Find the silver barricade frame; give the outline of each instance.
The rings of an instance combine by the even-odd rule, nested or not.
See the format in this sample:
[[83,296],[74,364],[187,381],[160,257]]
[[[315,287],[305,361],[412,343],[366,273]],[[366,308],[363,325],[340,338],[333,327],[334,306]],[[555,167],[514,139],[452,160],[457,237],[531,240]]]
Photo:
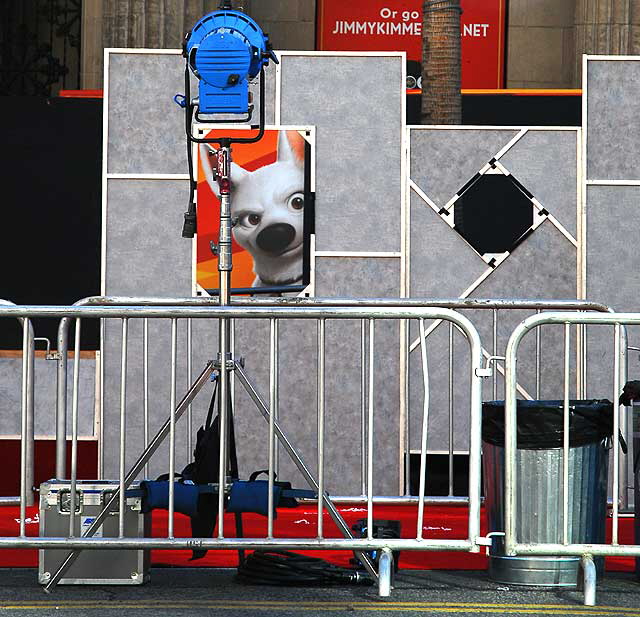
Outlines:
[[568,312],[550,312],[529,317],[518,325],[508,341],[506,359],[505,442],[505,553],[510,556],[525,555],[580,556],[583,570],[585,605],[595,605],[596,568],[593,560],[593,556],[640,556],[640,545],[619,545],[618,540],[620,501],[617,497],[612,500],[612,544],[582,544],[569,542],[567,529],[568,521],[567,509],[568,505],[569,409],[569,382],[565,376],[564,394],[563,489],[564,515],[563,543],[519,543],[516,532],[516,509],[517,487],[516,459],[517,441],[516,421],[517,405],[516,391],[517,369],[517,354],[520,342],[527,333],[545,324],[564,325],[565,355],[565,375],[567,371],[570,328],[572,324],[582,325],[597,324],[614,326],[613,386],[612,398],[614,407],[613,422],[613,481],[612,492],[615,497],[620,495],[621,476],[626,480],[626,475],[621,474],[619,447],[621,405],[618,400],[626,373],[626,357],[627,351],[625,325],[640,325],[640,313],[613,313],[603,314]]
[[[389,591],[390,561],[393,550],[452,550],[476,552],[486,543],[480,537],[480,452],[482,357],[479,335],[469,320],[451,309],[414,306],[319,306],[272,306],[166,306],[0,307],[0,316],[21,318],[30,325],[31,317],[58,317],[75,321],[77,353],[80,345],[80,323],[83,318],[122,319],[122,347],[120,401],[120,444],[121,448],[119,485],[102,512],[105,516],[116,502],[120,503],[120,538],[91,538],[92,533],[101,526],[101,514],[81,537],[73,537],[75,509],[72,501],[70,512],[70,536],[65,538],[27,538],[24,532],[24,516],[20,538],[0,538],[0,547],[65,548],[72,551],[45,588],[49,590],[56,584],[82,548],[200,548],[204,549],[245,548],[349,549],[360,552],[381,549],[380,580],[371,563],[364,563],[374,580],[379,579],[380,592],[386,596]],[[415,539],[377,539],[372,536],[372,524],[366,538],[356,539],[324,489],[322,471],[316,481],[275,420],[277,388],[274,377],[275,348],[277,319],[317,319],[319,341],[323,342],[325,319],[365,319],[369,326],[369,355],[373,357],[375,320],[384,319],[399,320],[418,319],[424,333],[424,319],[448,320],[463,332],[470,346],[471,401],[468,539],[451,540],[423,539],[420,525]],[[308,483],[320,495],[319,514],[326,508],[345,538],[341,539],[323,538],[321,522],[316,539],[290,539],[272,538],[273,512],[268,513],[268,532],[266,538],[225,538],[221,530],[217,538],[173,538],[174,496],[170,486],[169,499],[169,532],[167,538],[124,538],[122,531],[123,501],[127,487],[140,472],[161,441],[168,435],[170,443],[170,471],[175,465],[175,424],[215,368],[210,362],[176,407],[176,321],[181,318],[269,319],[271,324],[271,343],[270,400],[265,402],[237,362],[234,369],[238,378],[270,425],[269,466],[273,471],[273,448],[275,436],[291,456]],[[124,461],[126,402],[126,375],[128,319],[169,318],[172,326],[171,379],[172,411],[170,417],[129,472],[125,473]],[[78,401],[75,393],[72,404],[72,444],[71,499],[75,494],[74,488],[77,478],[77,439]],[[372,430],[369,431],[367,465],[367,488],[368,518],[371,524],[373,517],[373,473]],[[425,389],[423,443],[426,448],[428,397],[428,379],[426,363],[422,363]],[[319,398],[318,431],[319,446],[323,444],[323,400]],[[372,429],[374,408],[371,396],[367,413],[368,426]],[[424,482],[418,497],[420,521],[424,506]],[[374,384],[373,366],[369,363],[369,388]],[[319,397],[324,387],[321,365],[318,388]],[[23,426],[28,414],[25,398],[22,408]],[[74,387],[78,382],[78,361],[74,366]],[[21,476],[26,476],[26,461],[21,459]],[[28,349],[29,329],[25,328],[24,346]],[[422,452],[421,468],[424,476],[426,452]],[[318,469],[322,470],[322,448],[320,448]],[[423,360],[426,355],[424,338],[421,343]],[[323,353],[318,360],[323,363]]]

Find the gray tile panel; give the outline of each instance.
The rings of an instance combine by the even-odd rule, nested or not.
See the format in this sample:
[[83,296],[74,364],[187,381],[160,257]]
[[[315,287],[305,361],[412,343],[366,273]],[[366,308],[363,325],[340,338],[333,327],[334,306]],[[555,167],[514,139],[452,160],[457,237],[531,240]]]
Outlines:
[[442,207],[492,158],[516,135],[518,131],[507,129],[496,130],[490,129],[460,128],[444,129],[415,128],[410,131],[410,165],[409,176],[436,205]]
[[410,296],[433,298],[457,297],[490,268],[469,244],[454,230],[428,205],[413,191],[411,191],[410,236]]
[[[638,205],[640,198],[640,186],[589,186],[587,190],[586,224],[587,246],[587,298],[604,303],[618,311],[638,312],[638,271],[640,267],[640,258],[635,243],[630,239],[629,232],[640,223],[640,212]],[[612,369],[613,365],[613,327],[589,327],[589,359],[588,388],[589,396],[610,398],[613,387]],[[629,345],[640,346],[639,328],[630,327],[629,332]],[[633,361],[636,354],[630,353],[630,379],[638,379],[638,373],[634,371]]]
[[191,295],[192,242],[181,237],[183,214],[187,206],[189,191],[188,181],[174,180],[148,180],[110,179],[107,188],[106,234],[107,234],[105,291],[107,295],[152,296],[171,296],[184,297]]
[[587,104],[587,180],[640,180],[640,127],[637,120],[637,102],[640,97],[640,63],[636,61],[588,60],[586,88]]
[[576,131],[530,130],[499,160],[569,232],[576,238],[577,232],[577,142]]

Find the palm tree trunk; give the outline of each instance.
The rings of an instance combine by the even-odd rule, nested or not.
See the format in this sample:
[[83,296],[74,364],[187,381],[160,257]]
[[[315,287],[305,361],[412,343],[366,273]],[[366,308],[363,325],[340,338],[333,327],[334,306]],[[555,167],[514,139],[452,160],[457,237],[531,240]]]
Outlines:
[[422,124],[461,124],[461,63],[460,0],[425,0],[423,4],[422,97]]

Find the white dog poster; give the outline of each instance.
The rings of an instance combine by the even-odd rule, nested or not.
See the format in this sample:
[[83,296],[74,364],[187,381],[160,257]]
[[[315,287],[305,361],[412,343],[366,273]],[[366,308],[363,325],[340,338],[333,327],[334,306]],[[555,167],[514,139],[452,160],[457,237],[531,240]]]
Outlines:
[[[311,130],[268,128],[260,141],[248,144],[238,143],[232,144],[231,188],[231,212],[233,224],[233,267],[231,285],[235,293],[282,292],[300,290],[309,283],[310,237],[313,227],[313,211],[311,177]],[[197,250],[196,281],[199,288],[214,294],[218,286],[217,257],[212,253],[211,243],[218,243],[219,215],[218,184],[213,178],[212,169],[216,168],[217,144],[200,144],[198,151],[197,221]],[[206,137],[247,135],[242,129],[226,130],[217,128],[207,133]]]

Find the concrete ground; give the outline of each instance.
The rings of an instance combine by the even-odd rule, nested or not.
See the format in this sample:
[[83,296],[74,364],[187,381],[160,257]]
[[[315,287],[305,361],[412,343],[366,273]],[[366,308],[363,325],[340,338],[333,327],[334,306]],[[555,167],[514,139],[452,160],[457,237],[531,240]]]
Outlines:
[[584,607],[582,593],[574,589],[555,590],[509,587],[489,581],[486,572],[440,571],[401,571],[396,579],[395,588],[390,598],[379,598],[375,587],[288,588],[247,586],[236,583],[233,570],[223,569],[169,568],[153,568],[150,582],[142,586],[59,586],[48,596],[37,582],[37,572],[33,569],[0,569],[0,615],[72,616],[95,615],[111,617],[138,612],[145,617],[158,615],[176,617],[200,615],[234,617],[264,615],[351,615],[355,612],[380,616],[425,614],[436,615],[505,615],[516,616],[549,615],[608,615],[621,617],[640,616],[640,585],[631,573],[609,573],[599,580],[596,607]]

